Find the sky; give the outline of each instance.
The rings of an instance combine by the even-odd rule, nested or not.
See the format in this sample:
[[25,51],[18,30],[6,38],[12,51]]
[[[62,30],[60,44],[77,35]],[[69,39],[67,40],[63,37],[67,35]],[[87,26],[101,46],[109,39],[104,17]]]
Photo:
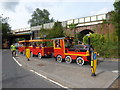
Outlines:
[[114,2],[114,0],[1,0],[0,3],[0,15],[2,15],[2,17],[9,17],[9,23],[12,29],[12,30],[16,29],[29,27],[28,20],[31,19],[31,16],[33,12],[37,8],[42,9],[40,10],[46,9],[48,10],[50,14],[50,18],[52,18],[52,17],[57,21],[65,21],[71,19],[79,18],[89,16],[100,14],[106,13],[110,11],[114,10],[113,4]]

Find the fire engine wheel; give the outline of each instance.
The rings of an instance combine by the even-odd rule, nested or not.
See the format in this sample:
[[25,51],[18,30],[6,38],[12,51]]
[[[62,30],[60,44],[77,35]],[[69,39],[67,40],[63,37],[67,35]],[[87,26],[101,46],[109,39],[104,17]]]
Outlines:
[[41,59],[42,57],[41,53],[38,53],[38,58]]
[[24,50],[22,54],[25,56],[25,52]]
[[65,60],[66,62],[66,63],[70,64],[72,62],[72,58],[70,56],[66,56]]
[[62,62],[62,56],[61,55],[57,55],[56,59],[58,62]]
[[84,65],[84,59],[82,57],[78,57],[76,60],[76,63],[79,65]]
[[31,52],[30,55],[32,57],[35,55]]

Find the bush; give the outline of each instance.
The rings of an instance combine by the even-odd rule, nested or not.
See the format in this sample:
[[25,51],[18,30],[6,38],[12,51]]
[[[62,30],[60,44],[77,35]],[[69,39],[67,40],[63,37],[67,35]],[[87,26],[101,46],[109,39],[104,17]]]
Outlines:
[[[105,37],[103,35],[99,34],[91,34],[90,41],[91,39],[91,44],[94,48],[100,55],[100,56],[104,57],[108,57],[106,58],[111,57],[118,57],[118,42],[114,42],[110,40],[105,39]],[[86,44],[88,44],[88,36],[84,36],[83,38],[83,42]]]
[[[99,50],[99,52],[102,51],[100,50],[103,45],[105,41],[104,36],[99,34],[91,34],[90,41],[92,46],[93,46],[95,50]],[[83,42],[86,44],[88,44],[88,36],[84,36],[83,38]]]

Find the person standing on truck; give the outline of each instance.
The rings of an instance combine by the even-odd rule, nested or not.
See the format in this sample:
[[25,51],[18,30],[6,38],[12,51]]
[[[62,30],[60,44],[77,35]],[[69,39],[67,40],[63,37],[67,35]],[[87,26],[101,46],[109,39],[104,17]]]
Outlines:
[[12,56],[16,56],[16,46],[14,44],[10,46],[10,48],[12,52]]

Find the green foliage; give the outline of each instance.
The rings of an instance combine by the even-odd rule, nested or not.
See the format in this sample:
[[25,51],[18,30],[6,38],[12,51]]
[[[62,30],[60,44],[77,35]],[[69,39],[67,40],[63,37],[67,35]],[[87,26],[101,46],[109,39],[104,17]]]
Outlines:
[[[99,46],[102,46],[105,41],[104,38],[104,36],[99,34],[90,34],[91,36],[90,35],[91,44],[94,48],[96,50],[100,50],[97,52],[101,52],[101,47]],[[86,44],[88,44],[88,36],[84,36],[83,38],[83,42]]]
[[114,3],[115,13],[113,15],[113,22],[116,24],[114,24],[116,29],[116,33],[118,37],[118,49],[117,50],[119,59],[120,57],[120,0],[119,1]]
[[2,18],[4,17],[0,16],[0,29],[1,31],[0,32],[2,32],[2,37],[3,39],[7,39],[9,35],[11,28],[9,24],[8,23],[9,18],[8,17]]
[[49,33],[46,38],[50,38],[49,39],[53,38],[64,37],[65,35],[64,34],[64,30],[60,22],[55,22],[53,27],[50,31],[49,29]]
[[[100,56],[104,57],[108,57],[106,58],[111,57],[117,57],[118,55],[118,50],[117,52],[118,48],[118,42],[114,42],[111,40],[104,39],[106,38],[102,35],[98,34],[91,34],[90,41],[91,39],[91,44],[94,48],[100,55]],[[88,36],[84,36],[83,38],[83,42],[86,44],[88,44]]]
[[119,2],[115,2],[114,4],[115,12],[113,15],[113,21],[115,24],[116,28],[116,32],[118,35],[119,37],[120,35],[120,0]]
[[49,47],[53,47],[53,42],[47,42],[47,46]]
[[105,57],[109,58],[108,57],[112,58],[110,57],[114,58],[118,58],[118,42],[114,42],[109,40],[110,41],[106,40],[108,41],[104,41],[106,42],[104,43],[102,49],[101,47],[102,53],[101,51],[101,56]]
[[119,1],[117,2],[116,2],[113,4],[116,12],[119,13],[120,13],[120,1]]
[[53,42],[48,41],[46,42],[36,42],[37,46],[40,46],[40,44],[46,44],[47,47],[52,47],[53,46]]
[[78,24],[76,24],[70,23],[72,24],[68,25],[71,30],[75,29]]
[[52,17],[50,20],[49,16],[50,14],[46,9],[40,10],[39,8],[35,8],[37,9],[33,12],[32,17],[32,19],[31,19],[27,22],[31,25],[29,26],[34,26],[41,25],[47,23],[55,21],[54,20]]
[[16,42],[20,41],[25,40],[25,38],[16,38],[14,42],[18,43]]
[[120,1],[116,2],[114,2],[113,6],[114,4],[114,11],[112,11],[109,13],[111,17],[110,18],[108,21],[108,22],[113,24],[115,27],[116,31],[116,35],[120,36]]
[[48,36],[49,32],[50,34],[50,29],[42,29],[44,28],[40,29],[40,37],[43,38],[44,38],[44,35]]
[[[109,19],[108,20],[104,20],[102,24],[101,30],[104,30],[105,25],[108,24],[108,25],[113,24],[115,28],[115,31],[113,32],[109,32],[109,27],[107,30],[108,30],[108,34],[107,32],[104,36],[104,40],[103,44],[100,44],[101,40],[100,41],[99,35],[97,36],[96,37],[97,40],[99,37],[99,40],[97,41],[93,39],[96,39],[91,37],[91,43],[100,54],[101,56],[106,57],[111,57],[118,58],[118,57],[120,54],[119,50],[120,48],[120,44],[119,46],[120,42],[120,37],[119,39],[120,33],[120,1],[119,1],[117,2],[116,2],[112,5],[114,5],[114,11],[109,12],[108,15],[110,15]],[[87,41],[87,37],[84,37],[84,42],[85,42]],[[92,39],[95,41],[93,44]]]

